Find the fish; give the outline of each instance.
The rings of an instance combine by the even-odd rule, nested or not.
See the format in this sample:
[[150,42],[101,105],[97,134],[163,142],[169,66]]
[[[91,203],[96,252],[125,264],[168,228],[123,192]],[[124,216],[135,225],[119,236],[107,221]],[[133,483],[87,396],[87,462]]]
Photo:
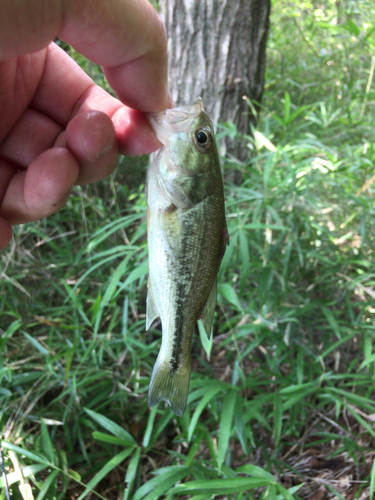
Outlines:
[[223,182],[213,125],[203,106],[201,97],[190,105],[177,107],[158,113],[148,113],[148,119],[163,147],[152,156],[147,178],[147,201],[149,268],[146,311],[146,331],[156,319],[160,318],[162,326],[162,343],[151,377],[148,396],[148,406],[152,407],[162,401],[167,401],[175,415],[182,416],[186,408],[189,390],[191,370],[191,344],[196,323],[200,318],[208,337],[210,337],[217,296],[217,277],[221,261],[229,240],[225,216],[224,193]]

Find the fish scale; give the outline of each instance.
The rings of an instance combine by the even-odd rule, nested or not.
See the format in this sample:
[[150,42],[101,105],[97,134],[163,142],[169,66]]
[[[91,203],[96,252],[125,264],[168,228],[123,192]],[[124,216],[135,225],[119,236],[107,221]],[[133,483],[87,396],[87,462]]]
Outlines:
[[[203,109],[202,101],[198,100],[194,105],[175,108],[149,117],[150,121],[164,147],[154,156],[148,174],[148,223],[149,273],[147,307],[147,329],[155,318],[160,317],[162,325],[162,343],[150,383],[148,403],[152,406],[163,400],[167,401],[176,415],[182,415],[185,411],[189,388],[191,365],[191,346],[194,329],[198,319],[202,318],[207,334],[211,334],[211,326],[216,300],[217,274],[227,239],[224,204],[223,184],[212,124]],[[199,143],[197,137],[200,132],[200,139],[208,138],[206,144]]]

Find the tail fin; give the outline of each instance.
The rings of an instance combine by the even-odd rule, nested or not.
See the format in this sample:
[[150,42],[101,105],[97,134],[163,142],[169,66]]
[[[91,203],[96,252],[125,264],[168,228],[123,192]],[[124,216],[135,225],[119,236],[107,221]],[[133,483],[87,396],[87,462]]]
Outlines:
[[186,407],[189,390],[191,369],[191,364],[190,357],[186,364],[174,371],[168,362],[158,357],[154,367],[150,383],[148,398],[148,404],[150,408],[161,401],[167,401],[174,413],[180,417],[184,414]]

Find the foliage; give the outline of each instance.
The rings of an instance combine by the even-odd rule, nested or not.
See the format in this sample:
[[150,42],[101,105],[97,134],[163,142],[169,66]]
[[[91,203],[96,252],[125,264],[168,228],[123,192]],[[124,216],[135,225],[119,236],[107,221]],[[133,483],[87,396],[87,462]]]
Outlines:
[[[18,227],[13,244],[1,255],[0,310],[0,382],[0,435],[7,479],[14,499],[88,498],[149,500],[160,498],[204,499],[305,498],[309,493],[317,498],[370,498],[375,482],[375,397],[373,339],[375,335],[374,176],[373,88],[371,66],[374,49],[371,2],[324,2],[275,1],[269,51],[268,83],[260,122],[253,139],[245,137],[251,152],[248,162],[239,165],[225,159],[224,172],[241,169],[243,180],[241,187],[226,182],[227,216],[231,241],[222,263],[213,341],[202,344],[197,334],[193,346],[193,372],[187,413],[180,419],[162,404],[149,410],[146,398],[150,376],[160,344],[160,324],[145,333],[145,305],[147,270],[145,184],[126,185],[130,172],[145,170],[139,162],[124,175],[124,167],[105,182],[75,190],[66,208],[46,220]],[[230,125],[223,125],[221,133],[234,134]],[[6,499],[2,477],[0,499]]]

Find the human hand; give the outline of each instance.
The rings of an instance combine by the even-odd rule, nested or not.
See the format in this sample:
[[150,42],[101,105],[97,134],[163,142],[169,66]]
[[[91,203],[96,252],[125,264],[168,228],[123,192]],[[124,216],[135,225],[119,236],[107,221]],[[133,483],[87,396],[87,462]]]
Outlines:
[[[168,108],[166,38],[161,21],[148,0],[30,0],[23,2],[0,0],[0,250],[7,245],[12,235],[11,225],[33,221],[54,213],[67,202],[73,185],[91,183],[107,176],[115,169],[118,154],[137,155],[149,153],[161,146],[142,112],[155,112]],[[115,99],[95,84],[65,52],[51,41],[57,37],[64,40],[89,59],[103,67],[105,75],[120,100]]]

